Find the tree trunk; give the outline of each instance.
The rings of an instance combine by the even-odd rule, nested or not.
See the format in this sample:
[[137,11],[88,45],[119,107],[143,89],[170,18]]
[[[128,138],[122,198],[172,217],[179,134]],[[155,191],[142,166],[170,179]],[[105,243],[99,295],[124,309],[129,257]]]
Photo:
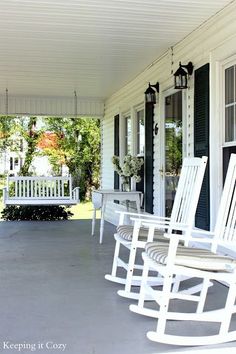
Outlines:
[[36,117],[30,117],[27,129],[27,134],[26,138],[27,146],[27,151],[26,151],[24,163],[20,170],[19,174],[22,176],[28,176],[29,174],[29,169],[30,167],[35,154],[36,146],[37,148],[38,139],[39,135],[35,130],[37,119]]

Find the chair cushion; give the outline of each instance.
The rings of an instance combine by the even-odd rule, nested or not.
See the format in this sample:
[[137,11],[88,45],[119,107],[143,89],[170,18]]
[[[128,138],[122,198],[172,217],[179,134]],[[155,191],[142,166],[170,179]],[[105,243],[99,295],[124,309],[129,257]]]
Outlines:
[[[117,234],[125,240],[130,241],[132,240],[133,231],[134,227],[131,225],[119,225],[117,228]],[[164,231],[159,230],[155,230],[154,237],[155,240],[159,240],[168,242],[168,239],[163,236],[164,232]],[[148,234],[148,228],[144,227],[141,227],[139,231],[139,239],[145,239],[146,241]]]
[[[207,250],[196,248],[187,247],[180,245],[177,249],[175,264],[178,265],[198,269],[209,271],[233,271],[236,267],[236,260],[228,256],[219,255]],[[145,246],[145,250],[147,254],[150,258],[158,263],[163,264],[167,264],[168,254],[168,245],[164,244],[160,244],[157,242],[148,242]]]

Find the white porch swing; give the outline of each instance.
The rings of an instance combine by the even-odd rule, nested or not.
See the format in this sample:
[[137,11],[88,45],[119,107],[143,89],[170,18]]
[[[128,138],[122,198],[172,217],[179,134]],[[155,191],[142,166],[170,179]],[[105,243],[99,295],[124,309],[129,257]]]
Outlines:
[[7,177],[7,185],[3,189],[3,201],[4,205],[75,205],[79,203],[79,187],[72,188],[72,180],[71,176],[67,177],[60,176],[58,177],[41,177],[33,176],[35,177],[23,176],[14,176],[12,177]]
[[[66,206],[75,205],[80,202],[79,195],[79,187],[72,188],[72,179],[71,175],[67,177],[61,176],[48,176],[44,177],[32,176],[17,176],[7,177],[7,185],[3,189],[3,204],[6,205],[64,205]],[[77,95],[75,90],[74,92],[74,102],[75,116],[77,116]],[[6,116],[8,116],[8,89],[6,89],[6,97],[5,95],[6,103]]]

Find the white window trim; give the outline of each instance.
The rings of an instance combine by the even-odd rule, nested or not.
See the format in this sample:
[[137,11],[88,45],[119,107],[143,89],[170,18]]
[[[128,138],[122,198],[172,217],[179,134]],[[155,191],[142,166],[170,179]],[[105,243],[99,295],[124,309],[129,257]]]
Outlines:
[[[222,149],[225,147],[236,146],[236,137],[234,141],[226,142],[225,131],[225,118],[226,120],[225,113],[225,70],[230,67],[232,66],[236,66],[236,55],[228,59],[224,62],[222,62],[221,77],[222,93],[221,104],[222,124],[223,138],[222,145]],[[234,103],[231,105],[235,105],[235,101]]]
[[137,129],[138,125],[138,116],[137,114],[138,112],[143,110],[144,112],[144,121],[145,119],[145,111],[144,104],[139,104],[139,105],[134,107],[134,111],[133,128],[134,126],[133,133],[133,155],[141,157],[144,157],[144,153],[139,154],[137,153],[138,149],[138,133]]
[[[131,115],[131,110],[128,110],[124,112],[121,112],[120,117],[119,133],[120,141],[120,160],[122,161],[124,159],[125,153],[125,119],[126,118]],[[131,116],[131,121],[132,121],[132,117]]]
[[222,190],[223,168],[223,158],[222,149],[226,146],[224,138],[224,88],[223,83],[224,71],[224,67],[235,61],[236,57],[236,36],[233,36],[219,45],[210,52],[210,126],[210,135],[209,139],[210,151],[210,173],[210,225],[211,229],[214,227],[219,203]]
[[[157,188],[160,192],[157,197],[157,209],[158,215],[165,215],[165,179],[161,175],[159,171],[163,170],[163,173],[165,173],[165,118],[164,120],[165,114],[165,98],[179,91],[172,87],[162,92],[160,99],[160,115],[161,117],[159,121],[159,130],[158,134],[159,144],[159,149],[161,157],[159,161],[160,161],[158,168],[157,176],[155,179],[158,185]],[[182,153],[183,159],[186,155],[187,121],[187,95],[186,90],[182,90],[182,118],[183,116],[182,125]]]
[[[143,109],[144,111],[144,103],[140,103],[132,107],[128,110],[121,112],[120,115],[121,119],[120,120],[120,127],[119,131],[120,139],[120,156],[121,160],[124,158],[125,154],[125,118],[130,117],[131,119],[131,154],[135,156],[137,156],[137,116],[137,112]],[[141,154],[139,156],[143,156],[145,155]]]

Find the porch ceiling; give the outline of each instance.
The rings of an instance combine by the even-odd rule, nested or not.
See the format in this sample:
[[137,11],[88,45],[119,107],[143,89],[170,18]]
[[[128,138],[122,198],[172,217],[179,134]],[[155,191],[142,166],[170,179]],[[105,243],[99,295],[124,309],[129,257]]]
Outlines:
[[0,59],[0,79],[1,95],[7,87],[10,94],[16,95],[57,96],[72,96],[75,89],[79,97],[91,97],[106,98],[129,81],[160,55],[183,38],[206,20],[232,1],[227,0],[68,0],[0,0],[0,12],[1,16],[0,27],[1,54]]

